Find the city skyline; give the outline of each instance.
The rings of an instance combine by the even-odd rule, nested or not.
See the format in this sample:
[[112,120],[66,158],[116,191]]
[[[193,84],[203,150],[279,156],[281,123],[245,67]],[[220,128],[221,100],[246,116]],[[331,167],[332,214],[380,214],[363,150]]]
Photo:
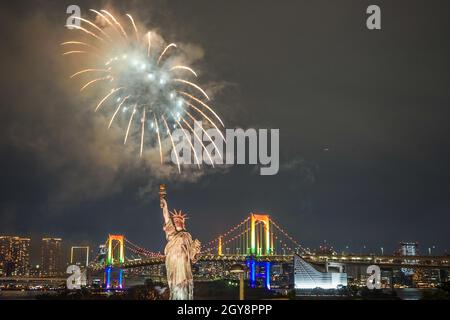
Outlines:
[[[68,242],[61,238],[57,237],[44,236],[34,240],[30,237],[25,237],[14,235],[4,235],[0,234],[0,241],[5,238],[28,240],[27,253],[28,269],[38,266],[42,271],[43,265],[42,261],[43,257],[42,252],[43,248],[42,244],[44,239],[58,239],[61,243],[60,255],[61,261],[61,272],[63,272],[64,267],[70,264],[71,260],[72,250],[76,249],[85,250],[89,248],[88,252],[91,259],[95,259],[99,252],[102,244],[98,243],[94,243],[86,240],[77,242]],[[325,241],[313,247],[307,247],[313,252],[332,252],[348,254],[370,254],[391,256],[396,255],[403,256],[408,255],[431,256],[447,255],[448,252],[446,248],[441,251],[435,246],[421,246],[418,242],[410,241],[411,242],[400,241],[396,244],[392,246],[395,248],[391,251],[385,251],[384,247],[376,247],[372,250],[366,246],[354,247],[346,246],[338,248]],[[405,244],[415,245],[413,252],[405,251]],[[228,252],[228,246],[224,246],[223,251],[224,254]],[[85,260],[86,253],[83,253],[84,257]],[[157,250],[154,252],[162,252]],[[0,262],[2,261],[0,255]]]

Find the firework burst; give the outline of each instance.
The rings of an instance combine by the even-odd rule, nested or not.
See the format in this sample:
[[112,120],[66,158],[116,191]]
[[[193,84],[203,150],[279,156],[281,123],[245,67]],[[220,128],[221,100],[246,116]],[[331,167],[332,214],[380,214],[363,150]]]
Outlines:
[[[177,50],[177,45],[173,43],[163,45],[150,32],[140,33],[132,16],[128,14],[123,18],[126,22],[122,24],[116,17],[106,10],[91,10],[95,17],[94,22],[84,18],[75,18],[81,24],[70,26],[81,38],[61,43],[65,49],[64,56],[90,56],[89,61],[95,61],[93,65],[85,66],[71,75],[72,79],[82,78],[86,80],[80,87],[80,91],[101,90],[106,93],[95,106],[95,112],[102,110],[110,113],[108,129],[117,124],[124,130],[124,145],[133,138],[139,144],[139,156],[143,156],[145,148],[159,148],[160,162],[164,163],[163,143],[169,143],[174,149],[173,130],[180,129],[187,135],[191,133],[201,144],[209,160],[212,157],[192,127],[195,121],[201,121],[219,130],[224,127],[223,121],[209,104],[210,96],[193,80],[199,76],[191,67],[177,63],[177,59],[170,58]],[[195,149],[189,138],[188,140],[198,164],[200,166]],[[206,135],[214,146],[221,158],[222,156],[210,135]],[[175,152],[179,172],[181,171],[179,158]]]

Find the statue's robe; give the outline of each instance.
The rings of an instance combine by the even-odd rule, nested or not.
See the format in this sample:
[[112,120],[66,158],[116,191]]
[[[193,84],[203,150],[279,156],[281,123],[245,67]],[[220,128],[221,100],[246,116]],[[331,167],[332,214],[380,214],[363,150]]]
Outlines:
[[167,278],[170,290],[170,300],[193,300],[193,278],[191,266],[191,263],[195,262],[196,256],[198,252],[195,247],[191,236],[186,230],[177,231],[171,218],[163,227],[166,234],[166,238],[168,242],[165,248]]

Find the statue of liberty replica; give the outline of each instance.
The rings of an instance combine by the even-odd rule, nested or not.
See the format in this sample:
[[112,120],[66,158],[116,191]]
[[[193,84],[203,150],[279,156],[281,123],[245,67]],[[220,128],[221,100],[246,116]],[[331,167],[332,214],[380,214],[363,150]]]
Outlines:
[[191,265],[197,261],[200,251],[201,243],[197,240],[192,240],[190,233],[186,231],[185,224],[186,216],[180,211],[175,210],[169,213],[166,197],[166,192],[165,185],[160,185],[160,205],[163,211],[164,223],[163,231],[165,231],[167,242],[165,249],[165,262],[167,275],[167,279],[170,291],[170,300],[193,300],[193,288],[194,286]]

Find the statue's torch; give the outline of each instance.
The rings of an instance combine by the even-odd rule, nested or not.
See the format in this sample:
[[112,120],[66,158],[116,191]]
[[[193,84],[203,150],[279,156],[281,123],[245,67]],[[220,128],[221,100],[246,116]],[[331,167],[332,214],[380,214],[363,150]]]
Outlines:
[[[167,202],[167,193],[165,184],[160,184],[159,189],[160,202],[162,200],[166,200]],[[162,206],[162,201],[161,203],[161,208]]]

